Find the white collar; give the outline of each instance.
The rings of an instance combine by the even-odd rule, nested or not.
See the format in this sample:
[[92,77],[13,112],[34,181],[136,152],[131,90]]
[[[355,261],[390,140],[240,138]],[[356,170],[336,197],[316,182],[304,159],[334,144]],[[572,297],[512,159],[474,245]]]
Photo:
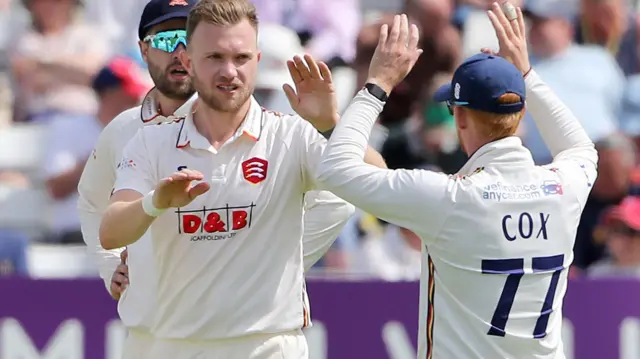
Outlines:
[[157,89],[155,87],[149,91],[142,101],[140,118],[143,123],[148,124],[153,124],[166,122],[170,122],[178,118],[187,116],[192,105],[198,97],[196,93],[181,106],[172,114],[164,117],[159,111],[159,104],[156,98]]
[[490,142],[484,145],[477,150],[472,155],[465,164],[458,172],[458,176],[466,176],[483,170],[485,166],[497,164],[519,165],[528,165],[533,166],[534,162],[529,150],[523,146],[520,138],[516,136],[512,136]]
[[[193,121],[193,115],[195,108],[196,102],[190,104],[188,109],[193,111],[187,111],[186,117],[181,126],[176,143],[176,148],[183,148],[189,146],[195,148],[209,150],[211,145],[207,139],[198,132]],[[243,135],[255,141],[259,141],[264,121],[264,111],[255,99],[251,96],[251,104],[248,112],[243,122],[236,133],[234,139]]]

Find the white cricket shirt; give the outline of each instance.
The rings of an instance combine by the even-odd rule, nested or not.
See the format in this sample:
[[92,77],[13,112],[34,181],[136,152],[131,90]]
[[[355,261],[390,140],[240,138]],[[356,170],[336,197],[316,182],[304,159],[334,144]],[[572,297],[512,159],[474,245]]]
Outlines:
[[[103,129],[97,144],[84,169],[78,186],[79,196],[78,207],[83,235],[88,251],[97,261],[100,275],[109,291],[112,276],[116,268],[120,263],[120,253],[123,249],[107,250],[102,248],[98,236],[101,218],[109,204],[110,196],[116,177],[116,168],[122,157],[122,150],[142,126],[174,121],[177,117],[186,115],[196,97],[191,98],[172,115],[165,117],[158,113],[158,104],[155,99],[155,90],[151,90],[145,97],[141,105],[123,112],[116,117]],[[153,277],[151,241],[145,236],[128,248],[129,283],[136,283],[124,292],[119,301],[118,308],[121,319],[127,327],[145,328],[149,326],[146,316],[152,307],[150,299],[154,297],[148,293],[153,293],[155,281]]]
[[304,193],[315,188],[314,173],[327,141],[309,124],[298,117],[282,115],[264,110],[253,99],[249,112],[235,136],[216,151],[196,129],[191,115],[174,123],[144,127],[128,144],[117,172],[115,191],[129,189],[146,195],[162,179],[183,168],[201,171],[212,188],[186,207],[169,210],[155,220],[150,229],[157,279],[156,313],[150,333],[159,338],[187,338],[191,340],[202,340],[237,337],[254,333],[276,333],[309,326],[309,307],[304,281],[302,235]]
[[567,271],[572,261],[576,228],[596,174],[597,152],[577,120],[535,73],[531,72],[527,79],[527,105],[554,157],[553,164],[536,167],[530,153],[517,137],[510,137],[487,144],[476,151],[456,177],[422,170],[384,170],[373,168],[362,163],[368,135],[383,104],[364,90],[357,95],[331,137],[317,176],[321,185],[366,211],[387,221],[411,230],[420,236],[424,244],[421,282],[419,352],[418,358],[437,359],[539,358],[564,359],[561,337],[562,304],[567,284]]

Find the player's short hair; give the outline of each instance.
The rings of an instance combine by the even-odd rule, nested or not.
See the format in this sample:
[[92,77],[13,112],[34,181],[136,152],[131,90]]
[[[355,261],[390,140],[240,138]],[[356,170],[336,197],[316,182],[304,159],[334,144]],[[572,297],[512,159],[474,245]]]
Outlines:
[[200,0],[191,10],[188,17],[186,26],[187,36],[187,41],[189,41],[194,31],[199,24],[203,22],[220,26],[228,26],[235,25],[246,19],[250,22],[253,27],[257,30],[259,22],[255,6],[248,0]]
[[[494,140],[514,135],[516,132],[525,112],[524,108],[518,112],[506,114],[500,114],[487,112],[468,108],[461,106],[470,116],[470,117],[478,126],[483,136],[489,139]],[[518,103],[522,101],[521,97],[514,93],[506,93],[498,98],[498,102],[502,104],[507,104]]]

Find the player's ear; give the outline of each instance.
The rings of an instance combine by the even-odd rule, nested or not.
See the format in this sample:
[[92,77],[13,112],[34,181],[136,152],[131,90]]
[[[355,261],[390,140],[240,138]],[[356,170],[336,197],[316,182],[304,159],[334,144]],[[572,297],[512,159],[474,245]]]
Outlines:
[[138,44],[140,49],[141,55],[146,64],[147,62],[148,64],[148,54],[149,44],[146,43],[142,41],[138,41]]
[[462,130],[467,129],[469,126],[469,119],[467,114],[466,111],[462,108],[458,106],[454,106],[453,110],[454,112],[454,119],[457,127]]
[[192,69],[192,63],[189,55],[189,51],[188,50],[186,51],[181,51],[179,54],[179,59],[187,71],[190,76],[193,76]]

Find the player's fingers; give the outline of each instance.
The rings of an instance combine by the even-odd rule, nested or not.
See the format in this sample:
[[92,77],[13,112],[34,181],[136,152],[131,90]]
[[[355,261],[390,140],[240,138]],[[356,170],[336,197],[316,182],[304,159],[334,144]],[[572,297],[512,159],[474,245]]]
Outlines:
[[126,276],[119,273],[115,273],[112,278],[112,283],[116,285],[121,287],[127,284],[128,284],[128,279]]
[[320,71],[316,62],[311,55],[305,53],[304,58],[306,64],[310,71],[310,74],[311,78],[316,79],[322,79],[322,77]]
[[196,170],[186,169],[187,170],[183,170],[187,175],[187,179],[190,180],[200,180],[204,179],[204,175],[200,172]]
[[294,61],[295,65],[303,80],[310,80],[311,76],[309,70],[305,64],[300,56],[294,56]]
[[509,23],[509,27],[513,32],[516,38],[520,38],[520,30],[518,22],[518,13],[516,7],[512,3],[508,1],[503,2],[501,6],[502,11]]
[[296,111],[298,103],[298,98],[295,91],[294,90],[290,85],[286,84],[283,84],[283,89],[292,109]]
[[120,264],[116,269],[116,272],[126,276],[128,276],[128,265],[124,264]]
[[201,182],[196,185],[190,188],[189,191],[189,198],[194,199],[199,196],[205,193],[210,189],[210,185],[205,182]]
[[398,45],[401,46],[408,47],[409,41],[409,28],[408,19],[406,14],[402,14],[400,17],[400,28],[398,41]]
[[331,72],[327,65],[323,62],[321,61],[318,63],[318,67],[323,78],[325,82],[330,83],[332,83],[332,77]]
[[419,44],[419,38],[420,38],[419,34],[419,30],[417,26],[418,25],[412,24],[410,30],[410,40],[409,38],[408,48],[411,50],[416,50]]
[[380,28],[379,36],[378,47],[385,47],[387,43],[388,39],[389,28],[387,24],[383,24]]
[[302,76],[298,70],[293,60],[288,60],[287,62],[287,66],[290,74],[293,80],[296,85],[302,81]]
[[171,182],[183,181],[187,179],[188,176],[186,172],[181,171],[179,172],[174,172],[171,176]]
[[394,15],[394,19],[389,35],[387,42],[388,46],[397,46],[398,41],[400,33],[400,24],[401,20],[399,15]]
[[494,51],[488,48],[483,48],[482,47],[481,52],[488,55],[495,55]]
[[508,39],[513,39],[515,36],[514,32],[509,20],[502,9],[501,5],[496,2],[494,2],[492,6],[494,14],[495,14],[498,20],[502,25],[506,34]]
[[126,264],[128,256],[128,251],[125,247],[125,250],[122,251],[120,255],[121,262],[122,264]]

